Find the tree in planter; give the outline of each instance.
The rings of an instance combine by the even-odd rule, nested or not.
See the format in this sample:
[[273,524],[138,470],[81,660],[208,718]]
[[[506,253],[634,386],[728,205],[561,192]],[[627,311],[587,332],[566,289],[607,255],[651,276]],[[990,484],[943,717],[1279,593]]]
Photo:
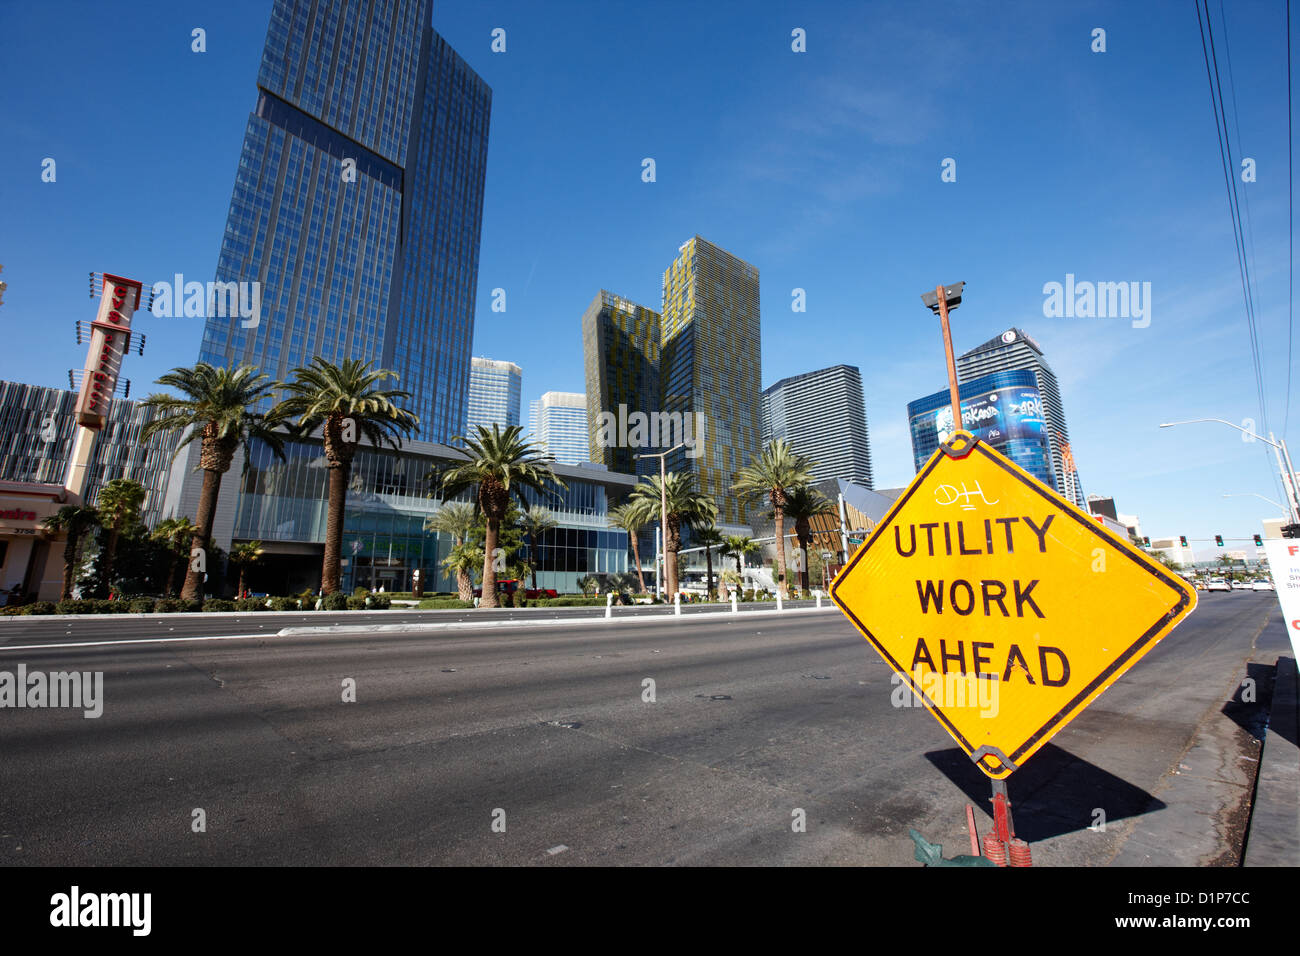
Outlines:
[[[450,534],[453,541],[453,552],[466,544],[474,530],[478,517],[474,503],[462,501],[445,501],[436,513],[425,517],[424,530]],[[456,575],[459,600],[473,601],[473,582],[471,576],[475,568],[464,563],[463,555],[450,564],[452,554],[443,560],[443,566]]]
[[811,520],[818,516],[838,514],[828,498],[816,490],[806,485],[799,485],[789,490],[785,507],[786,515],[794,520],[797,542],[803,554],[801,573],[801,590],[805,592],[810,590],[809,583],[811,560],[810,550],[812,542]]
[[778,589],[782,597],[789,598],[789,592],[786,575],[784,528],[785,510],[790,490],[797,486],[808,484],[812,479],[813,463],[805,456],[797,454],[786,441],[778,439],[769,443],[757,459],[737,472],[731,490],[743,501],[754,501],[766,498],[773,511],[775,523]]
[[608,521],[611,527],[618,528],[627,532],[634,560],[639,589],[638,593],[645,593],[644,577],[639,552],[639,535],[651,518],[647,510],[633,502],[625,502],[608,511]]
[[160,432],[185,432],[176,452],[192,441],[201,440],[199,466],[203,474],[195,531],[191,540],[189,561],[181,594],[182,600],[201,600],[204,570],[193,558],[197,550],[204,557],[204,566],[210,559],[211,536],[222,477],[230,469],[236,450],[243,445],[247,470],[253,439],[262,441],[283,461],[284,434],[278,430],[282,422],[272,413],[262,414],[250,410],[268,397],[275,384],[250,365],[231,370],[201,362],[190,368],[177,368],[159,378],[156,383],[180,391],[182,398],[160,392],[149,396],[140,404],[159,413],[141,432],[141,442]]
[[716,520],[717,508],[712,498],[696,490],[694,486],[695,476],[690,473],[669,472],[661,479],[659,475],[645,476],[632,492],[631,503],[648,514],[658,517],[661,511],[666,512],[667,534],[664,544],[666,587],[665,593],[669,600],[677,593],[679,576],[677,558],[681,543],[681,530],[684,525],[697,526],[712,524]]
[[760,550],[760,545],[746,536],[726,536],[719,552],[724,556],[734,557],[736,566],[735,575],[735,583],[738,589],[743,590],[743,557]]
[[98,511],[101,523],[107,533],[101,567],[100,597],[107,597],[112,590],[112,578],[119,540],[123,531],[138,522],[146,491],[143,485],[131,479],[121,478],[109,481],[101,488],[97,500]]
[[495,423],[491,430],[479,425],[475,438],[459,436],[455,439],[464,445],[470,460],[450,467],[438,477],[438,483],[444,498],[454,497],[464,491],[472,490],[484,520],[484,552],[481,607],[497,607],[496,567],[503,553],[498,552],[502,521],[509,509],[512,491],[526,509],[524,489],[529,488],[540,494],[547,494],[551,486],[565,487],[536,446],[520,439],[521,426],[508,426],[504,432]]
[[236,597],[241,599],[244,595],[245,574],[247,568],[258,561],[265,552],[261,540],[251,542],[243,542],[233,545],[229,555],[229,563],[237,567],[239,572]]
[[43,524],[46,529],[56,533],[66,532],[67,538],[65,542],[63,578],[60,600],[70,600],[75,581],[81,546],[87,531],[99,525],[100,517],[96,509],[92,507],[72,505],[65,505],[54,514],[44,519]]
[[336,593],[340,586],[343,524],[352,463],[363,435],[376,450],[390,444],[396,450],[419,422],[418,417],[396,404],[411,397],[408,392],[375,387],[390,379],[398,379],[397,373],[386,369],[371,370],[371,363],[349,358],[336,365],[316,356],[311,366],[294,369],[294,380],[280,385],[288,396],[272,410],[279,418],[296,420],[293,427],[300,436],[322,427],[325,458],[329,473],[327,522],[321,586],[323,594]]
[[704,548],[706,561],[706,600],[713,600],[717,596],[714,585],[713,564],[713,550],[725,544],[725,538],[714,524],[709,523],[695,529],[695,537],[696,543]]
[[536,572],[540,562],[540,554],[537,543],[539,538],[546,532],[556,528],[558,524],[553,514],[543,506],[533,505],[527,507],[520,513],[519,526],[527,538],[529,549],[529,557],[528,564],[530,569],[532,589],[537,590]]
[[174,594],[176,572],[184,559],[184,547],[192,541],[197,529],[189,517],[172,517],[160,521],[153,531],[151,537],[165,545],[171,556],[164,592],[165,596],[170,597]]

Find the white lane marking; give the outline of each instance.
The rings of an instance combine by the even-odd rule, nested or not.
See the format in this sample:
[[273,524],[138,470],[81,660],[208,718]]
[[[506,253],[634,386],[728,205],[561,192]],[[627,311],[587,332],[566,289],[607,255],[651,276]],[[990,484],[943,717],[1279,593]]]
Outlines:
[[200,637],[186,637],[104,641],[65,643],[55,643],[28,645],[0,645],[0,651],[35,650],[123,645],[138,645],[233,640],[264,640],[269,636],[265,634],[248,634],[246,635],[231,635]]

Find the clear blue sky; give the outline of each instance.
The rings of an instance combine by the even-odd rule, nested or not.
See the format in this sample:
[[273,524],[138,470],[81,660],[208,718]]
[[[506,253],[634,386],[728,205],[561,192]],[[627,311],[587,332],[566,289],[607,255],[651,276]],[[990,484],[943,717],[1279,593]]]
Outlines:
[[[967,281],[966,299],[953,318],[961,352],[1016,324],[1038,339],[1059,379],[1085,493],[1114,495],[1121,511],[1140,516],[1144,534],[1249,537],[1276,510],[1256,498],[1222,498],[1225,492],[1282,496],[1265,448],[1220,425],[1157,430],[1159,421],[1204,417],[1259,420],[1244,309],[1194,7],[1186,2],[1039,3],[511,2],[436,1],[434,25],[494,89],[474,354],[516,361],[524,368],[524,405],[547,390],[584,390],[579,315],[601,286],[658,309],[662,273],[683,240],[698,233],[759,267],[762,282],[763,382],[845,361],[862,367],[877,486],[901,486],[913,476],[905,404],[945,385],[939,329],[918,296],[939,282]],[[5,142],[0,154],[0,258],[9,287],[1,312],[0,378],[59,386],[85,356],[72,340],[73,321],[92,317],[86,273],[106,270],[152,282],[179,272],[203,282],[212,279],[270,7],[268,0],[186,3],[6,3],[0,17]],[[1257,160],[1258,182],[1238,185],[1249,208],[1270,427],[1282,431],[1287,367],[1287,169],[1284,4],[1276,0],[1228,4],[1227,25],[1242,151]],[[1042,286],[1070,273],[1081,280],[1151,282],[1153,301],[1148,329],[1119,318],[1044,318]],[[196,360],[202,320],[139,317],[149,348],[125,367],[137,396],[165,369]],[[1296,374],[1287,440],[1300,448],[1300,371]],[[507,29],[507,53],[490,52],[492,28]],[[191,28],[207,30],[207,53],[191,53]],[[507,289],[508,312],[491,312],[492,288]],[[807,290],[807,313],[791,312],[791,289]],[[57,160],[57,182],[41,183],[42,158]],[[656,159],[658,182],[641,182],[642,158]],[[807,53],[791,52],[793,28],[807,30]],[[943,158],[956,159],[957,182],[940,182]],[[1091,52],[1093,28],[1106,29],[1107,53]]]

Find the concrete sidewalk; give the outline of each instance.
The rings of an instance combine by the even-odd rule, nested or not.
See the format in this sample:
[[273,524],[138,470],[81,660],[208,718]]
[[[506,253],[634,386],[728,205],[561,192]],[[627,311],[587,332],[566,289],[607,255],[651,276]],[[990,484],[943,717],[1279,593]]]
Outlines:
[[1300,864],[1300,744],[1300,712],[1297,708],[1299,678],[1295,659],[1289,656],[1278,657],[1268,729],[1264,739],[1253,809],[1247,835],[1243,866],[1295,866]]

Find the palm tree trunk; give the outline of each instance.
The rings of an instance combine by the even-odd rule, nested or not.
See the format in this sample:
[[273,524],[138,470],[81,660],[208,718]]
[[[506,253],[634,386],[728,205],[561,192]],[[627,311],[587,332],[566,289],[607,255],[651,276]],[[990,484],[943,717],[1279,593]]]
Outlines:
[[458,593],[459,599],[466,602],[472,602],[473,598],[472,580],[468,572],[462,569],[456,572]]
[[194,550],[199,548],[203,556],[203,566],[206,567],[207,555],[215,517],[215,509],[218,498],[222,476],[222,472],[205,469],[201,488],[197,518],[197,527],[191,541],[191,551],[181,595],[182,600],[201,600],[203,595],[203,572],[195,570],[193,558]]
[[784,509],[778,506],[774,508],[776,541],[777,579],[778,592],[784,600],[790,598],[786,580],[785,542],[784,533]]
[[531,576],[532,590],[537,591],[537,567],[539,560],[534,536],[530,531],[529,536],[530,556],[533,564]]
[[328,595],[340,590],[342,539],[347,488],[350,479],[351,461],[340,461],[329,468],[328,506],[326,536],[322,569],[322,595]]
[[646,590],[639,553],[638,535],[629,532],[629,536],[631,540],[631,546],[638,577],[639,593],[645,593]]
[[680,546],[680,531],[670,516],[668,523],[668,533],[665,545],[665,567],[666,595],[671,601],[678,592],[677,563],[677,553]]
[[485,516],[485,523],[484,568],[482,578],[482,591],[480,607],[494,608],[498,607],[496,581],[496,574],[493,557],[498,545],[499,535],[499,519],[489,516]]
[[173,550],[171,559],[169,565],[168,574],[165,587],[165,596],[170,597],[174,595],[176,571],[181,559],[178,553]]
[[68,537],[64,551],[64,559],[63,580],[61,594],[61,600],[70,600],[74,580],[78,548],[80,536],[69,530]]
[[102,597],[108,597],[112,592],[111,576],[114,569],[115,555],[118,544],[120,533],[117,528],[113,527],[109,531],[104,550],[100,591]]
[[236,598],[242,598],[243,596],[245,579],[245,566],[241,564],[239,573]]
[[715,590],[713,586],[713,570],[711,548],[706,545],[706,600],[712,600],[715,595]]

